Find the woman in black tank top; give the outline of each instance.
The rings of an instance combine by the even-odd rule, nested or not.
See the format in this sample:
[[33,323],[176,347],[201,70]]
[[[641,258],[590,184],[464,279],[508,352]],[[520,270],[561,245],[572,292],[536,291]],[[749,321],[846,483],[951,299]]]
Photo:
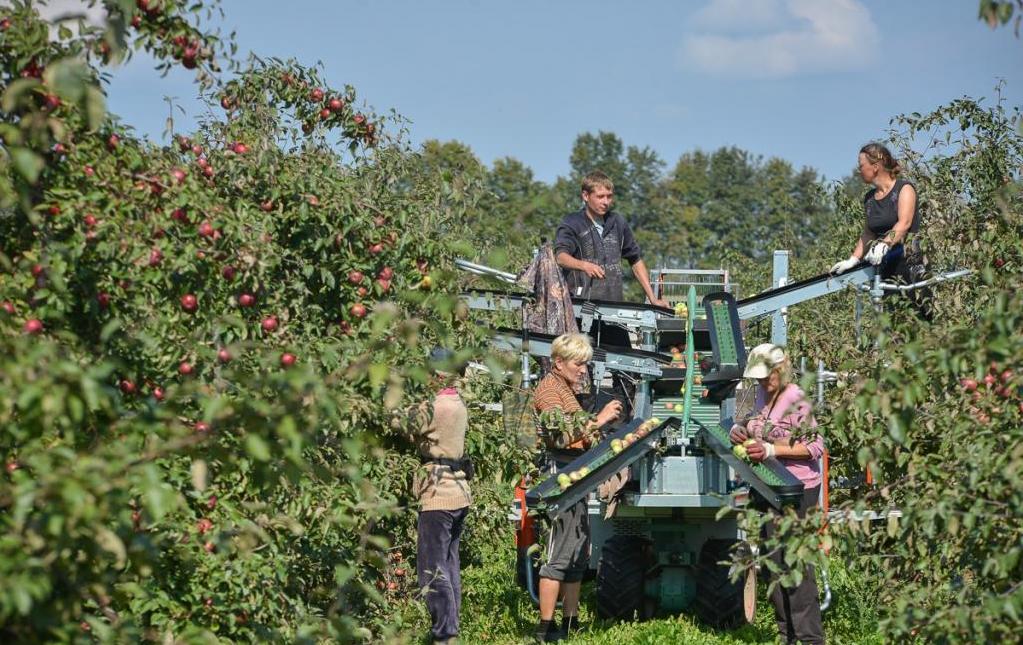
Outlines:
[[[878,266],[882,279],[899,281],[909,284],[923,279],[924,261],[918,247],[907,253],[905,242],[908,235],[919,231],[920,217],[916,190],[912,183],[898,178],[902,168],[884,145],[871,143],[861,149],[859,155],[859,171],[863,181],[874,186],[864,197],[865,225],[850,257],[833,265],[830,273],[840,274],[857,266],[863,261]],[[909,295],[919,313],[926,319],[930,319],[928,294],[912,290]]]

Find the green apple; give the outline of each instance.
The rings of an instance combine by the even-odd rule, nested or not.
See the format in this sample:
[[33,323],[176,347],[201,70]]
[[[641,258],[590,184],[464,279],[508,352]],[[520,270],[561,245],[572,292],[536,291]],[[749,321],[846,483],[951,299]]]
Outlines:
[[674,406],[674,411],[677,413],[682,413],[684,410],[684,405],[680,403],[676,403]]
[[610,445],[611,449],[614,454],[619,454],[624,449],[624,445],[622,440],[617,438],[611,440]]
[[738,458],[744,460],[747,458],[747,451],[745,445],[735,445],[732,450],[734,455]]
[[574,483],[582,479],[582,475],[581,475],[580,471],[574,471],[569,474],[570,481]]
[[564,473],[562,473],[557,476],[557,481],[561,489],[564,490],[571,486],[572,482],[569,475]]
[[748,438],[742,445],[747,448],[756,443],[757,443],[756,439],[752,438]]
[[585,466],[579,469],[580,478],[586,477],[590,472],[590,468]]

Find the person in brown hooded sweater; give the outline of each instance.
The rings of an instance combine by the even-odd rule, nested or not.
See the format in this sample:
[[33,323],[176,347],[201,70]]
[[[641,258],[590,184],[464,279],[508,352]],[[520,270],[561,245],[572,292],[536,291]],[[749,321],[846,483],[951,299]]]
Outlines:
[[413,483],[413,493],[417,498],[419,506],[417,529],[417,578],[431,617],[431,636],[434,643],[455,643],[458,638],[461,592],[459,546],[464,523],[472,500],[469,482],[473,475],[472,463],[463,455],[468,418],[467,409],[456,387],[458,373],[443,371],[453,362],[454,356],[450,350],[435,348],[429,357],[438,391],[433,399],[410,409],[410,427],[423,464]]

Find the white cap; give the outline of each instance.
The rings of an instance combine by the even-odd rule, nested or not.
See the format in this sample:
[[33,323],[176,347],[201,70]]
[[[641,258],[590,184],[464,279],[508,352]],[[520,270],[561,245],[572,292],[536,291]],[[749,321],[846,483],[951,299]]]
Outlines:
[[785,355],[784,350],[780,347],[770,343],[765,343],[755,347],[750,353],[747,362],[743,377],[759,379],[767,377],[772,369],[785,361]]

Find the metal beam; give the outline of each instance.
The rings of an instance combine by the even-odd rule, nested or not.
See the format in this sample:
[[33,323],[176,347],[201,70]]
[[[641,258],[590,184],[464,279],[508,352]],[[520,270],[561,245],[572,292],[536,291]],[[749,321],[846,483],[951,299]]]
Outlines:
[[793,283],[739,301],[737,305],[740,320],[749,320],[769,315],[786,307],[863,284],[872,282],[876,273],[876,267],[862,263],[859,267],[839,275],[824,274],[811,279]]
[[[667,311],[649,305],[582,300],[573,299],[573,313],[576,318],[583,320],[582,332],[588,332],[593,321],[601,321],[625,326],[640,333],[645,331],[656,332],[658,314],[667,315]],[[520,308],[527,302],[533,300],[533,295],[510,292],[472,290],[463,293],[461,297],[471,309],[490,311],[515,310]]]
[[[659,360],[638,351],[628,352],[595,347],[592,361],[596,369],[612,370],[632,373],[659,379],[663,374],[661,364],[669,362],[666,357]],[[499,350],[514,352],[522,351],[523,339],[520,333],[498,331],[493,336],[492,346]],[[550,357],[552,340],[531,335],[528,338],[528,354],[538,357]]]

